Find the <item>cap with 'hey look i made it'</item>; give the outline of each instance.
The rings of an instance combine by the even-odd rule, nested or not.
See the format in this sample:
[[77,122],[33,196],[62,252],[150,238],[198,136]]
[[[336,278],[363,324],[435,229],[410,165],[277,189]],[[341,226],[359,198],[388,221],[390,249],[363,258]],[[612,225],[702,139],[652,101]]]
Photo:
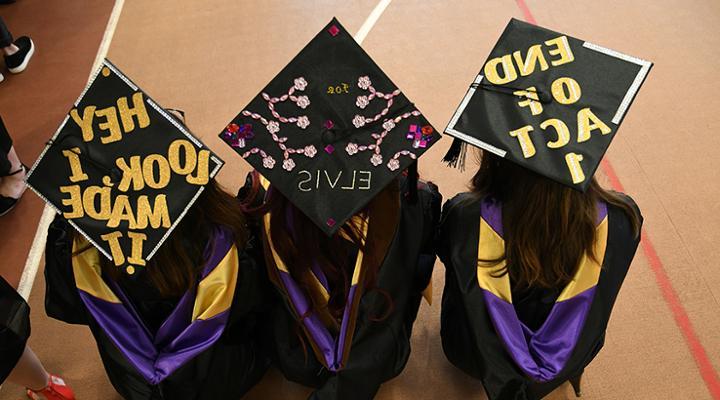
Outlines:
[[28,174],[27,184],[49,204],[64,216],[101,253],[132,275],[138,267],[144,267],[193,204],[211,178],[217,174],[223,163],[179,121],[162,108],[106,59],[93,79],[72,108]]

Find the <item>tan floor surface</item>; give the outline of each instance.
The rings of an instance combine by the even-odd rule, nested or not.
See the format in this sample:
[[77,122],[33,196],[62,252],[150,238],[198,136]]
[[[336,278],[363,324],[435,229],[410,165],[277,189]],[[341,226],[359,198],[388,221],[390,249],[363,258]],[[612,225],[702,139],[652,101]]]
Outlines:
[[[712,77],[718,69],[720,4],[711,0],[612,1],[531,0],[527,4],[539,24],[656,62],[655,67],[607,156],[627,190],[639,204],[645,216],[645,228],[715,369],[720,369],[720,274],[714,261],[720,257],[720,215],[716,199],[720,193],[720,160],[711,153],[720,147],[720,138],[713,133],[720,127],[720,118],[712,113],[720,106],[718,80]],[[249,168],[215,135],[304,45],[333,16],[337,16],[350,32],[356,32],[377,2],[373,1],[291,1],[235,2],[227,0],[167,2],[127,0],[108,57],[164,106],[185,109],[191,129],[228,162],[219,178],[231,192],[239,186]],[[475,1],[471,0],[445,1],[393,0],[362,46],[440,130],[444,126],[509,18],[524,16],[514,0]],[[693,357],[663,297],[645,255],[640,249],[615,308],[604,350],[585,372],[584,399],[711,399]],[[443,356],[438,336],[440,307],[437,300],[432,307],[423,304],[416,324],[411,359],[403,374],[382,387],[378,399],[484,399],[482,387],[451,366]],[[45,317],[42,312],[43,281],[39,278],[32,296],[34,335],[30,342],[50,368],[67,376],[83,399],[114,399],[86,328],[67,327]],[[446,199],[464,189],[473,169],[462,173],[440,167],[439,161],[451,141],[447,137],[421,161],[421,175],[438,183]],[[309,391],[286,381],[274,370],[246,397],[252,399],[302,399]],[[434,276],[434,295],[439,300],[443,284],[443,267],[438,262]],[[566,384],[551,395],[551,399],[575,398]],[[0,393],[0,399],[19,399],[19,391],[8,387]]]

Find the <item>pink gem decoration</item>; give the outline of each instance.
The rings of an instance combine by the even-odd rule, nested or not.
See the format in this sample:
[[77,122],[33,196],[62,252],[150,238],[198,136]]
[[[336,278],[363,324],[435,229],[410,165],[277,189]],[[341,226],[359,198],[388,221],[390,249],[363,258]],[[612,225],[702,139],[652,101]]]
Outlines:
[[329,144],[323,149],[327,152],[325,153],[332,154],[334,151],[334,146],[330,144]]
[[328,129],[332,129],[334,126],[334,124],[332,120],[326,120],[324,124],[325,128]]
[[336,223],[336,221],[332,218],[328,218],[326,222],[326,223],[329,227],[333,227]]
[[332,25],[332,26],[328,28],[328,31],[333,37],[337,35],[340,31],[340,30],[336,25]]
[[421,130],[416,124],[411,124],[408,132],[406,136],[406,139],[414,141],[412,145],[414,149],[421,148],[426,148],[428,144],[432,139],[432,135],[433,129],[429,125],[424,127]]

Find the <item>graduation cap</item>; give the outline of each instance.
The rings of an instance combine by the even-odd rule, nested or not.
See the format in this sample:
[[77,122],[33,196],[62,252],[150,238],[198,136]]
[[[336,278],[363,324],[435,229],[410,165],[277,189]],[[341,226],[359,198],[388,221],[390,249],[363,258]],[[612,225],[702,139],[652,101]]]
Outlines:
[[463,164],[464,144],[468,143],[498,156],[503,157],[560,183],[584,192],[631,104],[651,68],[652,63],[527,23],[512,19],[508,24],[481,71],[470,87],[444,132],[456,138],[444,160],[451,165]]
[[104,255],[132,275],[138,267],[144,267],[176,226],[209,182],[218,172],[224,163],[193,136],[179,119],[170,115],[110,62],[105,60],[47,145],[27,176],[28,186],[66,218],[70,224]]
[[231,122],[219,136],[266,178],[329,236],[335,232],[407,167],[416,166],[415,161],[441,137],[420,112],[374,62],[337,20],[333,19],[315,37]]

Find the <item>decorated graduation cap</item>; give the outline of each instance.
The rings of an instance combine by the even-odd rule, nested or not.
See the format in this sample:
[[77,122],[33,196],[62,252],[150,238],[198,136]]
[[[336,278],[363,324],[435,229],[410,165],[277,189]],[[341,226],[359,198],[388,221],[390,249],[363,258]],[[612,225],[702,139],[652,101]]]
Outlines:
[[527,23],[512,19],[501,36],[479,74],[470,87],[444,132],[456,138],[444,160],[452,165],[463,164],[465,142],[471,144],[580,191],[585,191],[593,175],[651,67],[652,63]]
[[231,122],[219,136],[246,160],[327,234],[332,234],[404,170],[410,166],[416,167],[415,160],[439,139],[439,135],[414,105],[380,69],[337,20],[333,19]]
[[29,173],[27,183],[35,192],[60,213],[91,243],[104,255],[130,274],[145,266],[199,196],[205,186],[218,172],[224,163],[187,130],[184,124],[161,107],[106,59],[47,145]]

